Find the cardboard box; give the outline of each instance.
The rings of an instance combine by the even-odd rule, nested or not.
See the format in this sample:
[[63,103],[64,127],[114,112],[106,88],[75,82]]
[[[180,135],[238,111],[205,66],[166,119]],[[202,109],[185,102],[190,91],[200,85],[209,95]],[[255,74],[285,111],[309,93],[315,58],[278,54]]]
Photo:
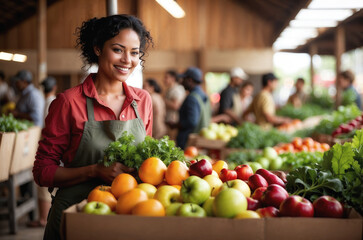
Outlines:
[[307,240],[317,239],[342,240],[340,239],[358,240],[362,239],[362,217],[353,210],[348,219],[301,218],[277,218],[255,219],[235,219],[213,218],[166,217],[145,217],[125,215],[108,215],[104,216],[87,214],[79,212],[82,207],[85,203],[85,201],[78,205],[74,205],[63,212],[61,227],[62,238],[66,240],[71,240],[75,239],[80,240],[103,239],[111,240],[116,239],[123,239],[132,240],[136,239],[181,240],[189,239],[208,240],[246,239],[265,240],[282,239]]
[[10,170],[10,174],[12,175],[26,169],[34,167],[33,166],[37,149],[41,134],[41,127],[33,126],[27,130],[18,132],[16,135],[11,164]]
[[0,133],[0,182],[5,181],[8,179],[9,175],[9,171],[12,158],[13,151],[15,139],[16,136],[15,132],[4,132]]

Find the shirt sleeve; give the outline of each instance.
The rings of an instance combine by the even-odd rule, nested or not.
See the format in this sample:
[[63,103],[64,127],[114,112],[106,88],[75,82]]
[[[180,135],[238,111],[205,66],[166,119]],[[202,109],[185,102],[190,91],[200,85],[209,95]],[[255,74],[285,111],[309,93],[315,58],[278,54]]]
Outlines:
[[265,114],[271,115],[275,115],[275,105],[273,100],[274,99],[268,96],[264,95],[263,94],[263,98],[261,100],[261,104],[262,112]]
[[153,109],[151,97],[148,93],[147,96],[146,94],[147,98],[146,109],[149,111],[145,114],[147,114],[147,117],[145,125],[146,135],[151,136],[152,136],[153,118]]
[[42,140],[40,141],[33,168],[33,174],[35,182],[39,185],[42,186],[52,187],[55,173],[59,165],[65,151],[69,148],[71,136],[71,119],[70,121],[71,111],[69,101],[65,98],[63,94],[59,94],[57,98],[51,103],[48,115],[45,120],[45,127],[42,132]]
[[180,117],[183,118],[183,121],[180,121],[182,130],[183,129],[194,128],[198,125],[201,111],[200,107],[198,103],[197,99],[191,96],[188,96],[185,101],[186,101],[184,104],[183,116]]
[[35,125],[40,126],[42,127],[43,125],[44,105],[45,105],[44,98],[40,95],[42,94],[34,93],[32,94],[31,94],[28,100],[30,101],[28,102],[27,102],[30,116]]
[[225,90],[221,92],[220,104],[219,113],[224,113],[224,111],[233,107],[233,94],[230,94],[230,92]]

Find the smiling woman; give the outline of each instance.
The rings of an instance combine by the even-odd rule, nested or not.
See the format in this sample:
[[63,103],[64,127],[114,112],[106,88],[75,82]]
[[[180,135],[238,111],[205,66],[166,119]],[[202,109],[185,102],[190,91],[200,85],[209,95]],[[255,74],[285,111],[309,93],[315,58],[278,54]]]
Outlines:
[[[35,181],[42,186],[59,188],[53,200],[45,232],[44,239],[60,239],[59,230],[62,211],[72,205],[86,199],[90,191],[100,184],[110,184],[115,177],[124,172],[130,173],[135,170],[125,166],[120,163],[116,163],[109,167],[99,164],[109,143],[118,139],[125,130],[135,136],[135,144],[143,141],[146,135],[152,136],[152,102],[149,94],[144,90],[128,86],[126,81],[139,63],[144,61],[143,57],[147,48],[152,42],[152,38],[139,19],[128,15],[115,15],[98,19],[94,18],[83,23],[78,30],[78,38],[77,43],[81,50],[85,64],[98,64],[98,70],[97,74],[90,74],[82,84],[59,94],[51,104],[37,153],[33,171]],[[60,162],[64,163],[64,166],[60,166]]]

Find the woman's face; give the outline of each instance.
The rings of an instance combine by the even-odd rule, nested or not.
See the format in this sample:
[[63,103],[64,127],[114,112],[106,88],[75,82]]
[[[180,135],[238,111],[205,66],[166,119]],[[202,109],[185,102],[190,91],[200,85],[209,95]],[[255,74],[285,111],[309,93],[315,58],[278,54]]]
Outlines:
[[170,87],[171,86],[173,82],[173,78],[170,74],[166,73],[164,77],[164,82],[167,87]]
[[241,93],[243,97],[250,96],[252,95],[253,91],[253,86],[249,85],[245,86],[245,87],[241,89]]
[[126,81],[140,61],[139,56],[140,58],[140,42],[139,37],[135,31],[131,29],[122,29],[119,34],[105,42],[102,51],[98,51],[95,48],[95,52],[99,55],[98,61],[99,69],[98,71],[109,79],[112,80],[116,80],[122,82]]

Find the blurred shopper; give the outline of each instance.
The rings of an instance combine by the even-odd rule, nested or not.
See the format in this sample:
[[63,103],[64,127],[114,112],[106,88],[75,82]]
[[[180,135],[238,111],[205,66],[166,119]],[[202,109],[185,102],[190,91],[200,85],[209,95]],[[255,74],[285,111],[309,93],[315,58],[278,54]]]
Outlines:
[[228,86],[221,92],[220,105],[218,114],[226,114],[232,119],[234,123],[239,124],[241,123],[241,118],[233,111],[234,105],[234,98],[233,96],[238,93],[240,87],[243,82],[243,80],[247,80],[248,76],[241,68],[237,67],[230,70],[230,82]]
[[349,91],[355,96],[355,101],[354,101],[359,108],[359,109],[363,109],[362,108],[361,98],[360,95],[354,87],[353,84],[355,78],[353,72],[349,70],[348,70],[340,73],[338,77],[340,86],[346,93]]
[[244,112],[243,116],[246,120],[248,114],[253,113],[256,119],[256,123],[265,129],[269,129],[275,125],[278,125],[290,122],[291,119],[283,117],[276,116],[276,108],[272,93],[276,88],[278,83],[277,79],[273,73],[269,73],[262,76],[262,84],[263,88],[259,94],[254,98],[248,110]]
[[165,103],[160,93],[161,93],[161,88],[155,79],[147,79],[145,83],[144,88],[146,90],[150,93],[152,99],[153,113],[153,129],[152,136],[157,139],[161,138],[167,134],[167,128],[165,122],[166,109],[165,108]]
[[9,87],[9,85],[5,78],[5,75],[3,71],[0,71],[0,113],[3,114],[7,114],[11,112],[15,109],[15,95],[14,91],[10,85]]
[[[29,227],[45,227],[47,222],[47,218],[51,205],[51,195],[46,187],[39,187],[38,185],[37,189],[38,197],[38,201],[39,219],[35,221],[30,222],[26,225]],[[44,79],[41,83],[43,87],[44,97],[45,97],[44,120],[48,116],[49,107],[52,101],[56,98],[57,84],[56,80],[54,77],[48,76],[48,77]]]
[[288,103],[293,105],[294,107],[298,108],[302,106],[307,100],[308,97],[304,90],[305,81],[303,78],[299,78],[296,80],[295,87],[295,93],[290,96],[288,100]]
[[21,92],[21,96],[16,105],[16,109],[13,112],[14,117],[31,121],[37,126],[43,127],[43,123],[44,107],[45,103],[44,98],[42,94],[32,83],[33,77],[31,72],[26,70],[21,70],[15,75],[16,85],[17,89]]
[[[127,85],[126,81],[131,75],[139,64],[144,65],[144,55],[152,42],[152,38],[140,20],[133,16],[122,14],[99,18],[93,18],[83,22],[81,27],[77,29],[77,42],[85,64],[98,64],[98,71],[89,75],[83,83],[57,95],[56,99],[51,104],[37,153],[33,169],[34,178],[38,185],[52,188],[58,187],[57,193],[53,198],[44,235],[44,239],[60,240],[60,225],[62,212],[69,207],[87,198],[89,192],[99,185],[111,184],[115,177],[122,173],[135,173],[135,169],[129,168],[118,162],[107,167],[99,163],[104,155],[104,149],[112,142],[121,137],[122,133],[126,131],[135,137],[135,144],[142,142],[146,135],[152,136],[152,99],[147,91]],[[60,166],[61,162],[65,166]]]
[[177,138],[177,145],[183,149],[184,149],[187,143],[190,134],[199,132],[203,127],[207,127],[209,125],[211,117],[211,110],[210,103],[208,97],[205,93],[200,86],[203,80],[202,74],[201,70],[195,67],[190,67],[180,76],[183,78],[182,83],[184,87],[189,93],[189,94],[184,101],[179,111],[179,132]]
[[186,93],[184,87],[178,83],[178,76],[177,72],[173,70],[170,70],[165,73],[164,79],[164,83],[167,88],[166,94],[165,94],[166,116],[166,122],[169,126],[173,126],[179,122],[179,110],[182,103],[185,98]]

